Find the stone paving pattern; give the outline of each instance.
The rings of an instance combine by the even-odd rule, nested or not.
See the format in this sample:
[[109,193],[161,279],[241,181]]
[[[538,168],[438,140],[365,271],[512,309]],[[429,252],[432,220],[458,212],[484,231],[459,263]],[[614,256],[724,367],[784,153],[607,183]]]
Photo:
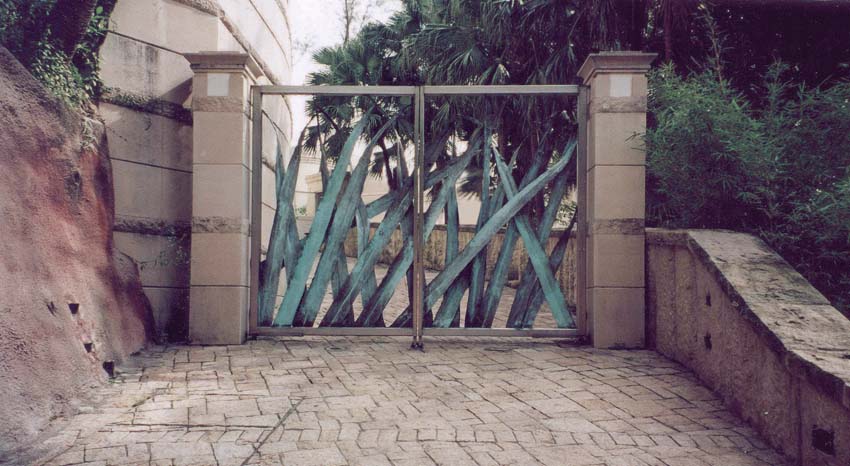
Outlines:
[[55,452],[35,464],[137,465],[473,465],[742,466],[785,465],[783,458],[766,446],[750,428],[726,410],[714,394],[700,385],[689,371],[651,351],[605,351],[548,340],[475,338],[427,338],[425,352],[409,351],[407,338],[306,337],[295,339],[261,339],[242,346],[218,347],[181,346],[152,348],[121,367],[114,382],[99,392],[99,401],[64,423],[59,434],[43,444]]

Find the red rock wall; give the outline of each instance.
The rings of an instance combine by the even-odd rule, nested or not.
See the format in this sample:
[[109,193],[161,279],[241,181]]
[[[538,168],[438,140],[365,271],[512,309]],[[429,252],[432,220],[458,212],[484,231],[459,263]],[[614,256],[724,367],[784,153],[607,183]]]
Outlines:
[[[145,346],[151,333],[151,308],[142,292],[135,264],[124,256],[114,254],[112,245],[113,199],[111,171],[101,124],[74,115],[54,99],[4,48],[0,47],[0,401],[0,457],[35,440],[50,420],[73,411],[76,400],[85,399],[90,386],[107,382],[104,361],[118,362]],[[71,303],[78,303],[76,314],[71,311]]]

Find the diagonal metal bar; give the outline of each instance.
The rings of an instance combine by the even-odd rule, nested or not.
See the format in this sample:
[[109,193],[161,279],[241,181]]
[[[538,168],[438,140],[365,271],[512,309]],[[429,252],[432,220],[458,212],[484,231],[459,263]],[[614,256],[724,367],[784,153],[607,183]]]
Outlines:
[[378,215],[387,211],[393,203],[399,199],[402,194],[400,190],[393,190],[366,204],[366,216],[368,220]]
[[[356,214],[357,236],[357,257],[362,256],[370,238],[371,226],[366,207],[361,198],[359,200]],[[361,301],[364,308],[371,298],[377,288],[377,284],[374,271],[366,271],[365,277],[361,291]],[[382,318],[377,324],[383,326]]]
[[285,293],[283,301],[273,324],[280,326],[291,326],[298,306],[304,294],[308,277],[315,258],[321,246],[333,212],[335,203],[343,184],[346,172],[346,167],[351,157],[355,145],[366,125],[366,118],[362,118],[352,130],[343,148],[333,172],[330,178],[323,197],[319,204],[300,258],[297,263],[293,277]]
[[[336,208],[334,219],[325,242],[325,248],[315,272],[312,282],[303,299],[299,313],[303,315],[303,322],[294,321],[294,325],[312,326],[326,291],[331,272],[341,264],[345,267],[346,276],[341,279],[346,280],[348,276],[344,253],[341,249],[352,224],[366,177],[368,173],[369,156],[370,146],[361,158],[356,167],[351,173],[349,182]],[[348,306],[338,314],[327,313],[324,320],[335,321],[339,323],[344,323],[346,319],[340,318],[339,314],[353,318]],[[338,285],[334,292],[338,292]]]
[[372,273],[381,253],[391,237],[392,233],[405,215],[412,202],[412,193],[408,186],[403,192],[393,203],[361,255],[357,260],[348,279],[341,288],[327,312],[332,313],[339,312],[339,308],[350,305],[365,280],[368,273]]
[[[507,321],[505,326],[516,328],[521,325],[522,317],[526,312],[529,300],[533,295],[532,291],[537,283],[537,278],[532,264],[528,263],[520,278],[520,284],[517,289]],[[547,244],[551,231],[557,217],[561,201],[566,194],[569,186],[569,175],[565,172],[562,176],[558,177],[555,181],[550,194],[549,204],[545,209],[544,214],[539,223],[538,238],[541,244]],[[573,139],[567,145],[563,153],[562,157],[575,150],[576,144]]]
[[[452,186],[445,208],[446,240],[446,247],[444,265],[449,263],[459,254],[459,216],[456,187]],[[462,283],[456,282],[447,292],[442,301],[439,311],[435,315],[435,320],[437,315],[451,315],[452,317],[446,326],[459,326],[459,306],[463,291],[461,291],[456,299],[452,296],[458,293],[452,289],[456,286],[460,287]],[[457,159],[457,148],[455,142],[452,145],[452,158]],[[436,321],[431,324],[437,327]],[[467,286],[463,286],[464,291]]]
[[[408,178],[401,186],[399,195],[394,196],[385,216],[362,254],[357,260],[348,279],[337,294],[328,312],[333,313],[338,312],[337,308],[349,305],[366,279],[366,274],[372,272],[384,248],[389,241],[393,232],[405,216],[412,203],[413,193],[413,180]],[[425,185],[432,186],[443,180],[455,165],[453,164],[428,174]],[[426,156],[436,159],[436,153],[445,142],[441,139]]]
[[425,302],[427,307],[433,306],[434,302],[445,292],[459,274],[489,242],[494,235],[538,193],[565,168],[569,161],[569,158],[562,158],[542,174],[514,196],[492,215],[482,228],[474,235],[454,261],[447,265],[431,282],[427,288]]
[[260,325],[270,325],[273,315],[274,303],[279,285],[281,268],[286,264],[288,273],[295,260],[291,250],[287,252],[287,243],[294,243],[289,236],[290,227],[294,221],[294,215],[292,203],[300,165],[302,143],[306,129],[301,133],[286,170],[282,170],[283,160],[280,142],[278,140],[275,176],[276,183],[277,203],[271,232],[263,277],[262,286],[259,293],[259,302],[258,321]]
[[[450,286],[443,297],[440,308],[431,320],[430,325],[434,327],[446,327],[453,326],[458,327],[460,323],[460,303],[470,284],[471,266],[468,266],[460,272],[459,276]],[[459,218],[456,193],[456,189],[452,189],[446,205],[447,223],[447,257],[445,264],[449,264],[459,253]],[[398,316],[392,326],[408,326],[410,315],[409,309]],[[476,142],[470,146],[477,153],[483,132],[477,130],[472,138]],[[497,188],[494,195],[497,200],[495,204],[501,205],[502,194],[501,188]],[[427,304],[429,310],[432,304]]]
[[[539,282],[533,281],[533,285],[529,302],[525,309],[521,324],[523,328],[528,328],[532,327],[538,312],[545,298]],[[574,216],[565,232],[561,236],[551,254],[549,260],[549,267],[555,275],[565,255],[573,229],[576,223],[576,216]]]
[[[394,260],[372,301],[367,305],[358,320],[358,326],[368,326],[374,321],[376,316],[381,315],[386,305],[392,296],[400,280],[413,263],[414,255],[413,242],[415,238],[407,234],[404,240],[402,250]],[[454,188],[456,181],[471,160],[472,151],[468,151],[460,160],[464,163],[453,164],[444,181],[438,195],[434,198],[425,215],[423,230],[423,242],[427,240],[435,225],[437,220]]]
[[[566,328],[573,324],[573,320],[566,306],[566,300],[558,283],[548,266],[547,255],[531,228],[527,216],[521,213],[516,216],[515,221],[516,226],[528,251],[529,260],[533,265],[537,274],[547,300],[551,308],[557,324],[561,328]],[[514,199],[517,193],[516,185],[508,169],[496,153],[496,164],[502,178],[502,184],[509,200]]]
[[[532,291],[538,282],[532,263],[528,263],[522,274],[506,324],[507,327],[517,328],[520,324],[527,307],[529,299],[533,295]],[[566,173],[555,180],[545,212],[539,223],[539,227],[537,237],[542,246],[547,243],[559,209],[560,203],[568,188],[568,177]]]
[[[332,223],[325,241],[325,247],[311,283],[302,301],[293,325],[312,326],[327,288],[329,274],[333,285],[333,293],[337,294],[341,285],[348,279],[347,259],[343,248],[345,239],[349,232],[358,206],[363,203],[361,196],[373,150],[388,129],[394,122],[393,118],[381,127],[370,141],[350,175],[348,182],[336,206]],[[322,321],[333,322],[336,326],[353,324],[354,318],[353,311],[350,305],[333,314],[327,313]]]
[[[333,265],[331,273],[331,281],[332,291],[334,295],[338,292],[341,285],[348,276],[346,259],[343,251],[339,251],[339,257],[337,262]],[[322,187],[322,193],[326,191],[329,177],[328,168],[328,159],[320,133],[319,136],[318,146],[321,152],[319,167],[320,171]],[[293,325],[300,326],[313,326],[313,318],[305,314],[305,310],[303,305],[304,299],[302,296],[302,302],[296,311],[295,317],[293,320]],[[344,314],[353,316],[353,308],[349,306],[344,310]],[[331,219],[332,226],[336,215],[336,206]],[[327,117],[323,109],[319,111]],[[335,130],[339,130],[338,126],[334,125]]]
[[[500,251],[489,280],[487,289],[481,305],[482,327],[488,328],[492,326],[513,257],[513,252],[519,237],[519,233],[514,222],[510,222],[504,235]],[[548,161],[545,144],[551,131],[547,131],[535,152],[531,165],[523,177],[520,185],[520,189],[528,185],[538,174]]]
[[[482,324],[479,312],[486,277],[487,261],[487,252],[486,248],[473,259],[471,267],[469,289],[465,322],[465,327],[478,327]],[[491,140],[492,136],[489,127],[484,127],[484,147],[482,155],[482,181],[479,213],[476,224],[476,231],[480,230],[489,216],[491,208],[495,207],[496,199],[490,199],[490,172]]]

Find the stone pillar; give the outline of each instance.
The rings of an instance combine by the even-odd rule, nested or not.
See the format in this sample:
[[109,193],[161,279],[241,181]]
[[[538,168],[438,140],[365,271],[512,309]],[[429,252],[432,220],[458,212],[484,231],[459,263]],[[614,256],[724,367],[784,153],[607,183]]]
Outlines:
[[578,73],[589,90],[586,127],[587,157],[584,172],[577,175],[584,177],[584,193],[579,193],[579,199],[586,199],[586,236],[580,238],[586,247],[586,328],[596,348],[641,348],[645,344],[645,156],[642,137],[646,127],[647,80],[645,75],[656,55],[636,52],[603,52],[589,56]]
[[189,336],[192,342],[203,344],[240,344],[244,342],[248,327],[250,279],[251,172],[249,102],[250,88],[260,74],[258,66],[247,54],[234,52],[203,52],[186,54],[194,73],[192,93],[193,128],[193,176]]

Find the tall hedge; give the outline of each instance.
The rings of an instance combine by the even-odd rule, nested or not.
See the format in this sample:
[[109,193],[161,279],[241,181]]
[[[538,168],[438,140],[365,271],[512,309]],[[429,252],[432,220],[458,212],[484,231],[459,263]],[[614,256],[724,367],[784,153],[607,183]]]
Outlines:
[[651,120],[646,136],[648,160],[650,221],[659,227],[720,228],[749,232],[759,236],[775,249],[850,318],[850,83],[842,81],[823,87],[809,87],[786,80],[787,67],[777,63],[766,74],[758,92],[747,92],[761,97],[757,99],[748,98],[716,72],[707,71],[682,77],[670,66],[661,67],[651,74],[650,108]]

